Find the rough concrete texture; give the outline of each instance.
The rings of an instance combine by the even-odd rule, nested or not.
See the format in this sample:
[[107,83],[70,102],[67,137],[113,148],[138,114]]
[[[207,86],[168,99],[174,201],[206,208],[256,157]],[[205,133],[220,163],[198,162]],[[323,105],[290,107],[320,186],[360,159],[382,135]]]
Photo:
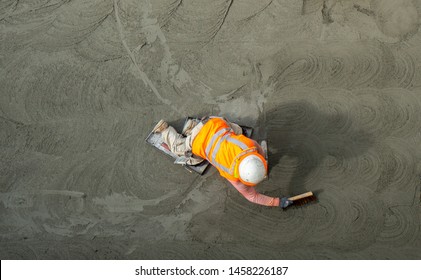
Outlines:
[[[421,203],[420,198],[421,148],[421,35],[419,31],[421,0],[305,0],[301,1],[273,0],[1,0],[0,5],[0,193],[0,258],[5,259],[358,259],[421,259]],[[268,138],[271,166],[270,179],[257,187],[260,192],[275,196],[295,195],[305,191],[316,191],[318,203],[285,211],[254,205],[247,201],[212,168],[202,177],[188,172],[143,141],[154,125],[161,117],[179,127],[185,116],[201,116],[209,114],[222,115],[234,121],[256,127],[255,139]]]

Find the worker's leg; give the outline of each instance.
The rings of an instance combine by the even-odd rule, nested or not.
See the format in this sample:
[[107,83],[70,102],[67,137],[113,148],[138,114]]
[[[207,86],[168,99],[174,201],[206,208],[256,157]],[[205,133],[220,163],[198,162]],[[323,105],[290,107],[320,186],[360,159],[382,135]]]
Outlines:
[[179,156],[184,156],[186,153],[191,151],[191,149],[190,145],[186,142],[186,138],[184,137],[176,131],[173,127],[169,126],[168,128],[163,131],[161,133],[163,141],[168,145],[171,151],[175,154]]
[[175,131],[177,130],[170,126],[162,132],[162,137],[163,141],[167,144],[172,152],[178,156],[184,156],[188,158],[186,163],[189,165],[196,165],[202,162],[204,159],[199,157],[192,154],[192,142],[200,130],[204,125],[201,123],[194,128],[193,128],[192,132],[189,136],[185,137]]
[[199,132],[202,128],[204,123],[200,122],[191,130],[191,132],[186,138],[186,147],[190,152],[190,157],[187,164],[194,165],[198,164],[204,161],[204,159],[191,153],[192,149],[192,145],[195,138]]
[[191,131],[189,135],[186,138],[186,147],[191,150],[192,150],[192,147],[193,141],[202,128],[204,124],[201,122],[199,122]]

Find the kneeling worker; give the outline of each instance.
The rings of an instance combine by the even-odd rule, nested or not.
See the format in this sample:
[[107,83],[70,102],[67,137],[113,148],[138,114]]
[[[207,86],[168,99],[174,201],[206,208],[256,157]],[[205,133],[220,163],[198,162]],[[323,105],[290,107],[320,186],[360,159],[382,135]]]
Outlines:
[[228,180],[245,198],[254,203],[267,206],[279,206],[283,208],[287,207],[289,203],[277,197],[271,197],[258,193],[254,187],[266,178],[268,169],[264,152],[260,145],[255,141],[243,135],[241,127],[234,123],[229,122],[222,118],[218,117],[207,117],[200,121],[192,119],[186,122],[181,135],[172,127],[167,124],[164,120],[160,120],[153,130],[154,133],[161,133],[162,139],[169,147],[175,155],[188,157],[187,164],[193,165],[198,164],[206,159],[219,171],[220,175]]

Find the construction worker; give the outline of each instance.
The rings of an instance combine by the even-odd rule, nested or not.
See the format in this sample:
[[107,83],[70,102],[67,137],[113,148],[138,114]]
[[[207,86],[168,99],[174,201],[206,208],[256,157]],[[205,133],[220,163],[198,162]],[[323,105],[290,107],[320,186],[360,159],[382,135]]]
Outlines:
[[152,131],[155,133],[161,133],[162,139],[169,147],[172,152],[177,155],[187,157],[186,163],[190,165],[196,165],[206,159],[218,170],[221,176],[225,178],[247,199],[253,203],[268,206],[279,206],[284,208],[290,205],[290,201],[284,198],[270,197],[259,193],[253,188],[267,177],[267,165],[264,152],[260,145],[255,141],[247,137],[242,134],[242,128],[236,124],[219,117],[206,117],[201,120],[189,119],[180,134],[164,120],[159,121]]

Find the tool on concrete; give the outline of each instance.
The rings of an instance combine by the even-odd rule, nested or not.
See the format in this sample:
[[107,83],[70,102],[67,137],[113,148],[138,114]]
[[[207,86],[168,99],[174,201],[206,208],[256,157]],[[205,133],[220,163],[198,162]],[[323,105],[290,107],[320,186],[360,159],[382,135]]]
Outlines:
[[286,209],[288,206],[293,205],[298,206],[306,204],[317,201],[317,197],[311,191],[296,196],[290,197],[289,198],[285,197],[281,198],[280,205],[281,208]]
[[260,144],[260,147],[261,145],[263,151],[264,151],[265,156],[265,160],[267,161],[268,164],[268,153],[267,142],[266,140],[262,140]]
[[[151,131],[145,140],[148,143],[167,155],[174,159],[174,164],[180,165],[190,172],[195,172],[201,175],[203,175],[205,171],[209,165],[209,162],[205,160],[199,164],[195,165],[188,165],[187,162],[188,158],[181,156],[181,157],[171,152],[171,151],[167,144],[163,142],[162,138],[160,133],[155,133]],[[253,128],[246,126],[242,126],[240,125],[242,129],[245,136],[251,138],[253,132]],[[187,117],[184,123],[184,127],[188,120],[193,119],[197,119],[199,118]]]
[[[268,166],[269,166],[268,155],[268,149],[267,142],[266,140],[262,140],[260,144],[265,155],[264,155],[267,165]],[[267,179],[269,179],[269,176],[267,176]],[[268,173],[267,175],[269,175]]]

